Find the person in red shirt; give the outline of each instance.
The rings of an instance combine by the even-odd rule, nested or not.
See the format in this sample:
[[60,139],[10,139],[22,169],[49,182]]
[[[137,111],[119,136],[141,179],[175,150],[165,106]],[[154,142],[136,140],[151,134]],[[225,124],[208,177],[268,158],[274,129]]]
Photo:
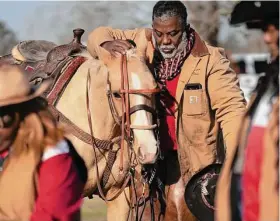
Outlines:
[[48,109],[47,103],[43,98],[39,97],[48,87],[48,83],[43,83],[39,88],[31,88],[23,72],[19,67],[4,64],[0,66],[0,169],[0,220],[5,220],[58,221],[79,221],[83,189],[87,178],[86,168],[83,161],[78,155],[70,141],[66,139],[63,129],[59,127]]
[[[279,1],[240,1],[235,6],[231,14],[230,25],[236,25],[245,24],[248,29],[258,29],[263,31],[263,40],[267,45],[270,52],[270,60],[264,73],[260,76],[256,87],[253,91],[249,102],[247,111],[240,123],[240,133],[237,138],[237,147],[234,153],[229,160],[230,164],[220,177],[217,193],[216,202],[217,206],[216,221],[262,221],[266,220],[273,221],[279,220]],[[249,13],[244,13],[245,9]]]

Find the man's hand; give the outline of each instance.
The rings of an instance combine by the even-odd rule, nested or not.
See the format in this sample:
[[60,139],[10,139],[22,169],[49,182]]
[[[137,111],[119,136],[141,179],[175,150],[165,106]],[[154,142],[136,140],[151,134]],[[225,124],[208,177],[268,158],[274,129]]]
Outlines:
[[111,41],[108,41],[103,43],[101,46],[102,47],[108,51],[112,56],[116,57],[120,54],[125,54],[126,50],[131,49],[133,46],[126,40],[115,40]]

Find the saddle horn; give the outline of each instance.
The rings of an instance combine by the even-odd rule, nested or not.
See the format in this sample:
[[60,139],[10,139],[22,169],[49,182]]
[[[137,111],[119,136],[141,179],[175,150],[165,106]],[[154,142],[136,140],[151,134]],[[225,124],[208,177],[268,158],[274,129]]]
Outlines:
[[81,38],[85,31],[86,30],[79,28],[77,28],[73,30],[74,37],[72,42],[74,43],[81,44],[82,44],[81,42]]

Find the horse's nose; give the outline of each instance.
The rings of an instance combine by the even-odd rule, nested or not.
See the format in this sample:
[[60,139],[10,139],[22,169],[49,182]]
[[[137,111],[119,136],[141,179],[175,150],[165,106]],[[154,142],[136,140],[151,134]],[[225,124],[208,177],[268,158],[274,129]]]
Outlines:
[[155,153],[147,153],[143,152],[142,148],[140,146],[138,154],[138,159],[141,165],[142,164],[154,164],[156,162],[156,158],[157,154]]

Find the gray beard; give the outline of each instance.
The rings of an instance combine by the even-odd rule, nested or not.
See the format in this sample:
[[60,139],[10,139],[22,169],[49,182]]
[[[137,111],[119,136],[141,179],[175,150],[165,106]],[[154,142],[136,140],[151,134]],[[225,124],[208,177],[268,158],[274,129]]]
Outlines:
[[[176,49],[170,54],[164,53],[161,49],[156,42],[154,35],[152,35],[152,39],[153,45],[155,45],[156,50],[158,50],[160,52],[164,59],[170,59],[174,57],[178,54],[180,53],[186,48],[188,41],[187,37],[187,33],[185,32],[184,31],[182,37],[181,41]],[[172,45],[170,45],[174,47],[176,46]]]

